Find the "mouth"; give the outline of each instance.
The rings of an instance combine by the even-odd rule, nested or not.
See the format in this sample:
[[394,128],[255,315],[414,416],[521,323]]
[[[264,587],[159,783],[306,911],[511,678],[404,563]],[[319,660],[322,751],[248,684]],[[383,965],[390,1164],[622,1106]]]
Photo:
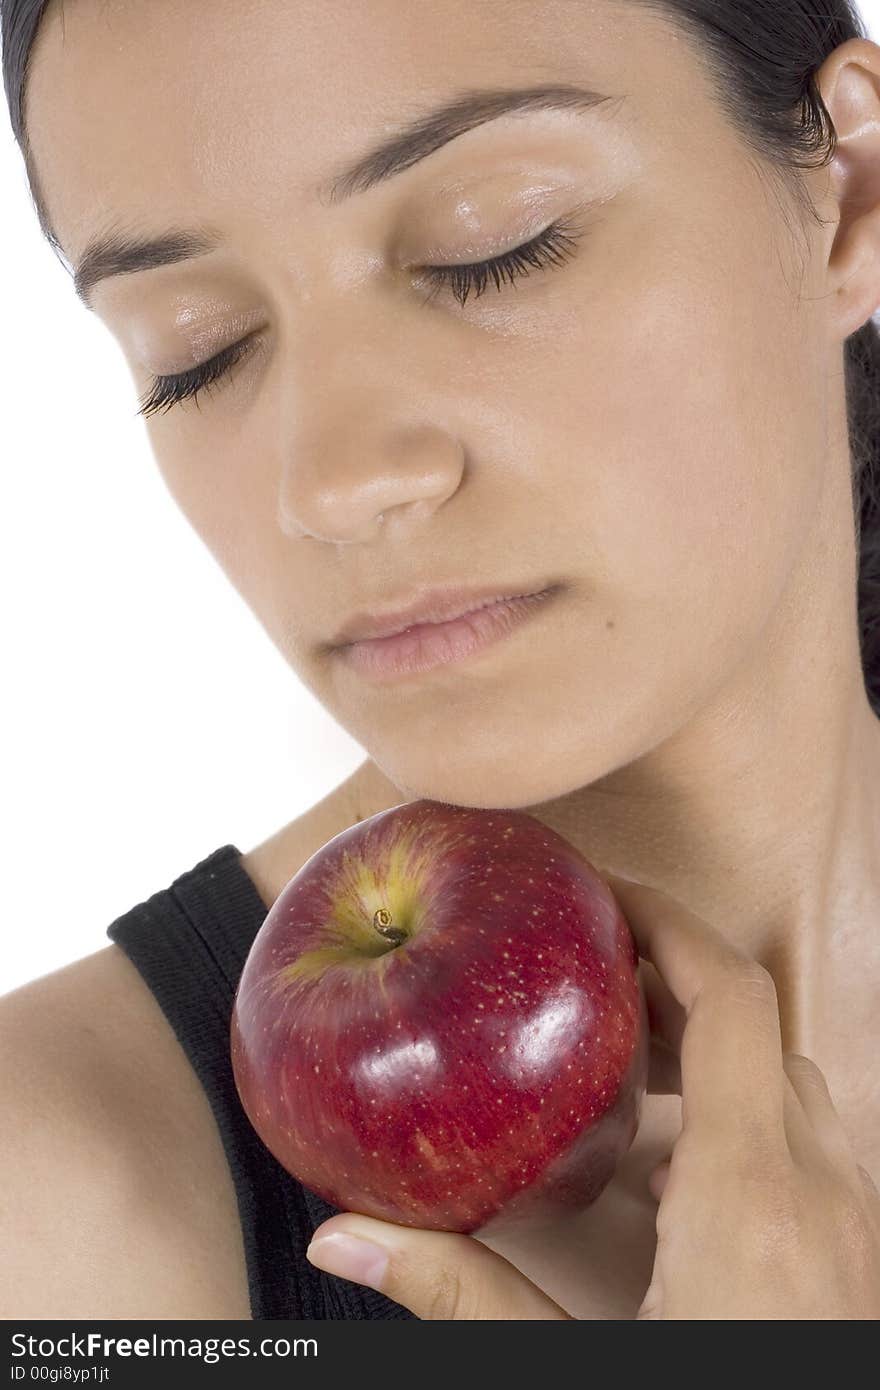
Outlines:
[[335,655],[358,674],[383,680],[401,678],[464,660],[514,632],[545,606],[564,587],[558,584],[531,593],[491,599],[442,621],[421,621],[384,636],[352,640],[336,647]]
[[331,649],[360,641],[378,639],[397,635],[416,625],[444,623],[497,602],[533,596],[554,586],[551,582],[518,586],[512,585],[505,588],[466,588],[462,586],[441,586],[419,591],[414,599],[407,604],[374,612],[355,613],[341,628],[330,645]]

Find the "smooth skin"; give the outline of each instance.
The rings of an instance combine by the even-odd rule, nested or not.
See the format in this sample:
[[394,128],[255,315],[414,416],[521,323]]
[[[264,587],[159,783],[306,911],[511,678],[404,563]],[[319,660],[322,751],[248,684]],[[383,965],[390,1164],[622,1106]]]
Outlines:
[[[880,932],[880,724],[865,695],[856,621],[856,571],[843,373],[843,343],[880,305],[880,48],[856,39],[825,61],[818,80],[841,143],[832,166],[804,175],[821,223],[805,223],[722,112],[696,53],[663,19],[626,0],[442,0],[425,13],[401,0],[281,2],[258,24],[245,0],[214,0],[209,11],[164,0],[80,0],[49,13],[34,50],[27,119],[50,216],[71,266],[100,231],[212,223],[225,240],[210,256],[102,281],[91,304],[121,345],[141,397],[157,372],[180,371],[257,329],[261,350],[208,395],[148,419],[149,440],[170,493],[298,677],[370,754],[362,770],[365,814],[413,797],[525,808],[568,837],[601,869],[657,889],[760,971],[767,1028],[777,1008],[781,1054],[807,1055],[822,1071],[856,1163],[880,1173]],[[326,645],[353,610],[400,603],[424,583],[488,583],[510,593],[556,579],[565,591],[515,635],[473,657],[395,685],[375,684],[347,669]],[[330,206],[314,186],[400,124],[466,88],[580,81],[616,98],[602,108],[506,117],[463,135],[387,182]],[[576,212],[583,229],[573,258],[461,305],[447,291],[426,304],[418,268],[495,256]],[[670,1241],[663,1196],[662,1316],[687,1316],[687,1287],[740,1307],[737,1260],[685,1231]],[[717,1204],[715,1148],[690,1142],[672,1169],[672,1212],[709,1209],[679,1192],[693,1181]],[[295,822],[250,855],[270,902],[297,868]],[[701,980],[700,932],[678,933],[656,968],[682,1006],[681,973]],[[824,1189],[803,1181],[809,1252],[824,1260]],[[864,1316],[871,1281],[828,1295],[828,1315]],[[713,979],[712,996],[735,1029],[742,1021],[740,986]],[[753,1071],[740,1052],[751,1083],[782,1087],[781,1073]],[[796,1290],[774,1316],[803,1316]]]

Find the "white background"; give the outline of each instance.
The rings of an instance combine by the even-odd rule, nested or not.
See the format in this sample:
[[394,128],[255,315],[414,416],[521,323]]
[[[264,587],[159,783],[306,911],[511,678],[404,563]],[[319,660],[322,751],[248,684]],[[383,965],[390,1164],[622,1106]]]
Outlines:
[[[3,678],[0,687],[0,748],[2,860],[0,994],[107,945],[106,926],[222,844],[231,842],[246,852],[343,780],[366,755],[288,668],[167,492],[150,452],[128,365],[108,329],[78,302],[66,271],[39,233],[4,103],[0,112],[0,237],[2,506],[0,513]],[[880,43],[880,0],[864,0],[860,8],[873,38]]]

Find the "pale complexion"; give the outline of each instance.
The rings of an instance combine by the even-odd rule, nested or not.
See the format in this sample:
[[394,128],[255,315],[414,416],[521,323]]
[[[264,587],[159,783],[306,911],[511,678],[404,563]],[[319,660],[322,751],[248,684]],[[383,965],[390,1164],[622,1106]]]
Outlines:
[[[149,419],[151,445],[170,492],[297,675],[371,755],[356,777],[362,815],[413,796],[528,809],[575,841],[596,864],[666,890],[762,962],[777,982],[784,1046],[819,1063],[864,1165],[877,1171],[880,942],[880,725],[865,696],[856,629],[854,543],[843,383],[843,343],[880,305],[880,49],[855,40],[826,61],[819,84],[840,136],[839,158],[805,180],[824,222],[793,235],[777,189],[721,113],[693,50],[634,3],[441,0],[429,13],[399,0],[281,2],[258,18],[244,0],[214,0],[210,7],[80,0],[48,14],[34,52],[27,118],[51,219],[72,265],[94,235],[116,225],[151,231],[208,221],[222,232],[223,246],[206,257],[101,282],[92,305],[120,342],[141,396],[157,372],[180,371],[259,328],[261,350],[212,394]],[[553,578],[567,586],[553,606],[506,642],[412,682],[377,686],[343,668],[323,647],[353,610],[400,601],[426,581],[524,587]],[[590,112],[546,111],[505,117],[465,134],[389,181],[330,206],[312,188],[395,127],[465,89],[577,81],[616,98]],[[425,306],[414,268],[497,255],[576,210],[584,230],[571,260],[460,306],[447,291]],[[283,830],[274,840],[263,890],[270,897],[300,865]],[[326,801],[321,833],[351,811],[350,788]]]

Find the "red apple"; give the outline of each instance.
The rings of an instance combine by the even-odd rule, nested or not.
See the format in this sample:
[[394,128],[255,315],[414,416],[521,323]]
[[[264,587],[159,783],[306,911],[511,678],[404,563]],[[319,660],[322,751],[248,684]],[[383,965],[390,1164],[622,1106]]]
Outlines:
[[565,1208],[582,1208],[597,1199],[635,1135],[647,1079],[649,1034],[635,942],[610,888],[574,845],[524,811],[479,809],[421,799],[387,809],[339,833],[314,853],[278,896],[251,946],[237,990],[231,1022],[231,1063],[242,1106],[262,1141],[288,1172],[335,1207],[406,1225],[470,1233],[555,1218]]

